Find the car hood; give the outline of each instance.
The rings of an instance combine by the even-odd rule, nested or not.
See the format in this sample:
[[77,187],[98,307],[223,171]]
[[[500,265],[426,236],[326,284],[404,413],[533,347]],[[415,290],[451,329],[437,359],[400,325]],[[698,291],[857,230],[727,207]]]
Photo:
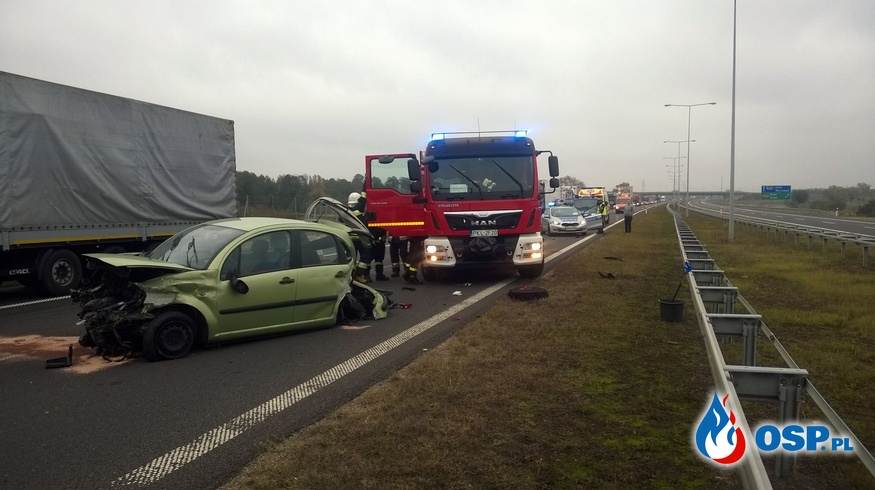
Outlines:
[[85,256],[99,261],[114,267],[137,269],[147,269],[170,272],[179,272],[192,271],[196,269],[173,263],[155,260],[147,257],[135,255],[123,254],[106,254],[98,253],[96,254],[84,254]]

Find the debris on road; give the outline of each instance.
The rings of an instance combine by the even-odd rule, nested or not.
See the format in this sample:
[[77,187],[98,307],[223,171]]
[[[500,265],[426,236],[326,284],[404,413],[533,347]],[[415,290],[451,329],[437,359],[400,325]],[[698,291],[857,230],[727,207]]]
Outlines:
[[[9,337],[0,336],[0,362],[17,362],[44,359],[66,349],[72,365],[62,370],[66,373],[88,374],[98,371],[130,362],[130,358],[124,362],[107,362],[102,357],[95,355],[88,349],[83,348],[77,344],[77,337],[69,336],[56,336],[25,335],[21,336]],[[73,349],[71,354],[70,348],[72,344]]]
[[452,295],[455,296],[462,296],[462,292],[459,290],[455,290],[457,291],[453,291]]
[[616,279],[616,276],[611,272],[604,273],[600,271],[598,271],[598,273],[601,278],[610,279]]
[[623,261],[623,259],[619,257],[611,256],[605,256],[604,259],[607,260]]
[[527,285],[513,288],[508,292],[508,296],[513,299],[526,301],[545,298],[549,296],[549,294],[547,290],[543,288],[535,286]]
[[46,360],[45,365],[46,369],[50,369],[63,368],[69,367],[73,365],[73,346],[71,343],[68,347],[68,351],[67,355],[63,357],[53,358]]
[[403,285],[402,290],[412,291],[416,291],[416,288],[408,286],[404,286]]

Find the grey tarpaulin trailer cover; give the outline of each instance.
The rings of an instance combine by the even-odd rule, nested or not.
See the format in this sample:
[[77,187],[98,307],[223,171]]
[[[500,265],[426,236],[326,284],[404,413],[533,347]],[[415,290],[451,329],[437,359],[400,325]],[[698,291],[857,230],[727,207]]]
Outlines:
[[[11,278],[26,283],[39,283],[48,251],[36,252],[33,248],[64,246],[75,254],[102,250],[78,250],[76,246],[114,243],[114,250],[137,251],[135,241],[142,242],[170,235],[194,223],[236,215],[234,122],[229,120],[0,72],[0,281]],[[31,250],[26,255],[9,255],[23,249]]]

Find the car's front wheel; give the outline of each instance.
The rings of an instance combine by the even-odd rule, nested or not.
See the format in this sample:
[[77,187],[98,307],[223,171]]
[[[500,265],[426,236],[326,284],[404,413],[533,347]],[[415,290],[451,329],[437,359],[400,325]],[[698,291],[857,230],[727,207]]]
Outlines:
[[195,322],[186,314],[175,311],[167,311],[158,315],[148,323],[143,334],[143,353],[145,358],[150,361],[157,361],[165,359],[178,359],[188,355],[194,343],[196,329]]

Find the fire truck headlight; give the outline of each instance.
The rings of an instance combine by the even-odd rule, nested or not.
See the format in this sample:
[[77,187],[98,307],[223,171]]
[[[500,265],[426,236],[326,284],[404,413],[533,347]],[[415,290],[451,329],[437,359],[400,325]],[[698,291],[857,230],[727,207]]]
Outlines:
[[531,245],[531,250],[536,251],[537,251],[541,250],[542,246],[543,245],[539,242],[533,242]]
[[542,253],[540,252],[534,252],[531,254],[531,258],[536,259],[538,259],[542,257]]
[[437,252],[437,246],[435,245],[428,245],[426,248],[426,253],[431,254],[433,254]]
[[435,255],[430,255],[429,258],[429,260],[434,262],[438,260],[438,257]]

